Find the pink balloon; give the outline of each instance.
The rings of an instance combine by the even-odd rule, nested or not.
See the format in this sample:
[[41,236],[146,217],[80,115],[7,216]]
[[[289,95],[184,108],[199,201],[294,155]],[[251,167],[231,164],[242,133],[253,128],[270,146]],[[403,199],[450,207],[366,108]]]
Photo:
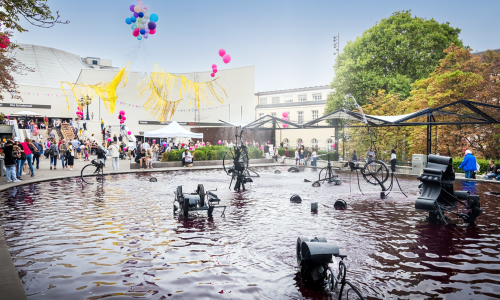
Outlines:
[[212,67],[212,69],[217,68],[216,64],[213,64]]
[[230,62],[231,60],[231,58],[229,54],[225,54],[223,57],[223,62],[226,64]]
[[211,77],[214,77],[216,75],[213,73],[211,73]]
[[260,150],[263,150],[263,147],[261,145]]
[[108,138],[108,142],[112,141],[111,140],[111,138]]
[[132,135],[130,134],[133,132],[129,131],[127,133],[128,135]]
[[156,29],[152,29],[154,30],[150,30],[149,34],[153,35],[154,34],[156,33]]
[[288,127],[288,124],[283,124],[283,127],[286,128]]
[[205,146],[205,143],[203,143],[202,146]]
[[138,31],[133,31],[133,36],[136,37],[141,33]]
[[215,68],[213,69],[213,73],[217,73],[218,70]]
[[127,151],[127,148],[124,148],[124,151]]
[[122,120],[125,121],[126,119],[125,115],[124,117],[123,115]]
[[220,140],[219,139],[218,144],[221,144],[223,142]]
[[125,115],[125,111],[122,110],[118,113],[121,115]]
[[288,114],[288,112],[284,111],[286,112],[282,112],[282,116],[285,118],[287,118]]
[[194,149],[191,147],[188,149],[192,151]]
[[151,141],[154,143],[156,143],[156,140]]
[[195,146],[195,148],[198,148],[199,147],[197,143]]
[[219,52],[219,54],[222,58],[226,53],[226,51],[224,49],[220,49]]

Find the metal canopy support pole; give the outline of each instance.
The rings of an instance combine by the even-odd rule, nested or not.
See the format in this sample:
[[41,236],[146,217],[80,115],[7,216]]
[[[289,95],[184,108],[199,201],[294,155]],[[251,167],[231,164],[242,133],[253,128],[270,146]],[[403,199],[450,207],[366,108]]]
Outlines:
[[335,149],[334,157],[334,161],[338,161],[338,128],[338,121],[339,120],[335,119],[333,120],[333,124],[335,128],[335,132],[334,136],[335,142],[335,146],[334,151]]
[[277,121],[273,120],[272,127],[273,128],[271,138],[271,144],[275,146],[276,146],[276,122]]
[[432,142],[431,138],[432,132],[432,126],[430,123],[431,119],[429,114],[427,117],[427,144],[426,142],[427,153],[425,154],[429,155],[431,152]]

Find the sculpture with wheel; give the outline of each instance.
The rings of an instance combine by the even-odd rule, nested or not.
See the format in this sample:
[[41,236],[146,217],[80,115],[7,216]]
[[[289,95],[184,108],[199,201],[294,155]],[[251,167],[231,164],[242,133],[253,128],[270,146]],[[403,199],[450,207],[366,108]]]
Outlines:
[[231,188],[233,181],[235,181],[234,190],[237,191],[245,190],[245,184],[254,181],[250,178],[251,176],[250,171],[259,176],[255,171],[249,169],[249,162],[248,149],[244,144],[241,138],[243,130],[241,130],[238,136],[238,129],[237,127],[236,140],[236,144],[233,148],[228,150],[225,154],[223,158],[223,168],[227,175],[231,176],[231,182],[229,188]]
[[386,188],[384,183],[388,180],[389,176],[389,169],[386,164],[382,161],[378,160],[373,160],[368,162],[361,168],[358,163],[353,162],[349,162],[344,165],[344,167],[349,167],[351,171],[356,171],[357,178],[358,182],[358,186],[361,192],[361,188],[359,184],[359,172],[362,175],[364,180],[368,183],[372,185],[379,185],[383,191],[379,192],[382,199],[386,198],[392,190],[394,186],[394,180],[395,178],[401,192],[406,196],[400,187],[399,182],[395,174],[396,173],[391,173],[391,179],[390,186]]

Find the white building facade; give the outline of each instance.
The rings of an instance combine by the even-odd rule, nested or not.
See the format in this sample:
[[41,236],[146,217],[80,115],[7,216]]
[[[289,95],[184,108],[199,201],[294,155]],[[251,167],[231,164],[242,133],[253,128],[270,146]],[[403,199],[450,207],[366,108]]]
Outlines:
[[[289,121],[299,124],[303,124],[323,116],[326,106],[326,101],[327,95],[333,91],[328,85],[320,86],[255,93],[255,118],[257,119],[266,115],[270,115],[282,118],[283,112],[287,112]],[[281,142],[293,148],[299,145],[304,145],[307,147],[318,147],[324,150],[330,149],[333,144],[334,128],[306,129],[279,128],[276,133],[276,140],[278,145]],[[327,122],[319,122],[318,126],[328,126]]]

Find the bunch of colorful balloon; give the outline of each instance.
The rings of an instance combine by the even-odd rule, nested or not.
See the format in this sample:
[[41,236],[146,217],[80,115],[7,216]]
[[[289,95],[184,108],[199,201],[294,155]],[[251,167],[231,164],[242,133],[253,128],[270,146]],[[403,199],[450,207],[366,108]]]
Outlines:
[[79,120],[83,119],[83,115],[84,115],[83,111],[83,107],[78,106],[78,109],[76,113],[77,117]]
[[133,16],[125,20],[128,25],[131,25],[131,29],[133,30],[133,36],[139,40],[146,39],[151,35],[156,34],[156,23],[158,20],[158,14],[150,14],[146,6],[142,2],[142,0],[138,0],[137,5],[131,5],[129,9],[133,14]]
[[[289,121],[288,116],[288,112],[283,112],[282,115],[284,117],[280,118],[286,121]],[[288,126],[288,124],[283,124],[283,126],[282,124],[283,128],[287,128]]]
[[212,65],[212,70],[213,72],[211,73],[211,77],[214,77],[217,72],[217,65],[215,64]]
[[122,109],[119,113],[118,119],[120,120],[120,124],[124,124],[125,120],[126,120],[125,113]]

